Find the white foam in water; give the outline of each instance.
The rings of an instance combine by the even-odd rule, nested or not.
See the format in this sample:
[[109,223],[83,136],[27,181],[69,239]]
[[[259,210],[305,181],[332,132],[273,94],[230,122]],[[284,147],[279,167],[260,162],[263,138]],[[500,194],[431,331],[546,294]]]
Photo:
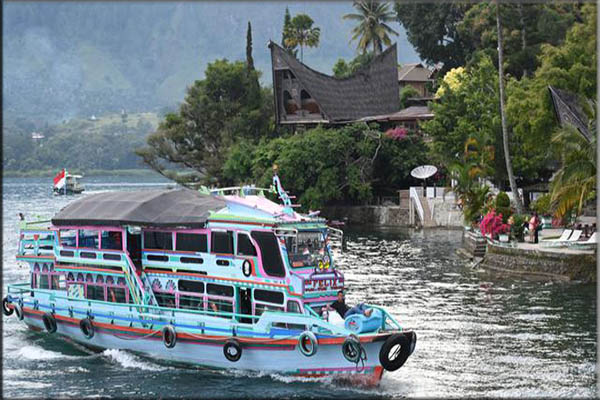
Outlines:
[[17,358],[21,357],[25,359],[32,360],[51,360],[56,359],[75,358],[77,357],[65,355],[61,353],[56,352],[47,350],[37,346],[28,345],[21,348],[17,351]]
[[161,367],[155,364],[141,360],[137,357],[132,354],[126,352],[121,350],[113,349],[109,349],[102,352],[103,355],[108,357],[112,360],[116,362],[125,368],[134,368],[151,371],[160,371],[165,370],[170,368]]

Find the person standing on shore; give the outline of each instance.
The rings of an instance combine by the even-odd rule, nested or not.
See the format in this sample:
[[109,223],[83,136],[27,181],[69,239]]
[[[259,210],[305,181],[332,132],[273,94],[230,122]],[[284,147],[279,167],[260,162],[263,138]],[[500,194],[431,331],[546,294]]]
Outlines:
[[534,212],[531,218],[530,219],[529,224],[530,242],[538,244],[538,229],[540,222],[539,218],[538,217],[537,212]]

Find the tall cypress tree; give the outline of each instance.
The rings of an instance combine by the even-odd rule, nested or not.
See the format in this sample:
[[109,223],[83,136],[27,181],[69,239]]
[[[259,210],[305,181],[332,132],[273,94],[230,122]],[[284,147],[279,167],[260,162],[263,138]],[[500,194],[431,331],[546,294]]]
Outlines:
[[284,17],[284,21],[282,33],[282,39],[281,44],[284,49],[289,50],[288,46],[285,43],[287,36],[286,32],[288,31],[291,25],[291,16],[289,12],[289,8],[287,6],[286,8]]
[[249,20],[248,22],[247,32],[246,43],[246,61],[248,70],[250,71],[254,70],[254,61],[252,55],[252,39],[251,24]]

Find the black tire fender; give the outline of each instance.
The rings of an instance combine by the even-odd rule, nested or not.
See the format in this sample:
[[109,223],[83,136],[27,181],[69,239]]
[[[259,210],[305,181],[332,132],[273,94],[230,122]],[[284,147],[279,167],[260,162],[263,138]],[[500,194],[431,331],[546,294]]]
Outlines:
[[51,334],[56,332],[57,328],[57,323],[55,318],[53,314],[47,312],[43,314],[42,318],[44,326],[47,332]]
[[80,321],[80,329],[84,336],[88,339],[94,338],[93,337],[95,332],[94,331],[93,323],[89,317],[87,317],[81,320]]
[[226,359],[232,362],[237,362],[241,358],[242,354],[242,348],[238,341],[234,339],[231,339],[226,341],[223,348],[223,352]]
[[18,319],[19,320],[23,320],[24,316],[24,313],[22,308],[20,304],[16,303],[12,306],[14,307],[15,314]]
[[9,302],[7,297],[4,297],[2,301],[2,309],[3,313],[5,316],[9,316],[13,314],[14,312],[14,308],[10,308],[9,306],[10,302]]
[[171,325],[166,325],[162,330],[162,336],[163,342],[166,348],[171,348],[175,347],[177,340],[177,334],[173,326]]
[[[397,333],[399,334],[394,334],[387,338],[380,350],[379,355],[379,360],[384,369],[388,371],[394,371],[402,367],[410,355],[411,354],[411,337],[404,333]],[[416,335],[413,334],[416,342]],[[413,344],[412,349],[414,351],[414,346]]]
[[345,359],[352,363],[357,363],[360,358],[361,354],[362,348],[360,341],[356,335],[350,334],[344,341],[342,345],[342,352]]
[[298,349],[304,356],[309,357],[313,356],[317,352],[318,348],[318,341],[314,333],[310,331],[304,331],[299,335],[298,340]]

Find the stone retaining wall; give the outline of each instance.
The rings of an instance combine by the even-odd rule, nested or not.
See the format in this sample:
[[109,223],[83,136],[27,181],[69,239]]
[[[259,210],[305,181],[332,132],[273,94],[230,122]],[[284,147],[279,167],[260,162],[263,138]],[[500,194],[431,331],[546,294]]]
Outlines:
[[337,220],[344,221],[350,224],[367,224],[387,226],[409,226],[409,212],[408,208],[397,206],[332,206],[324,207],[321,211],[320,216],[327,218],[329,220]]
[[480,267],[503,273],[516,274],[546,280],[580,281],[588,283],[596,282],[596,252],[566,253],[504,247],[488,243],[486,253]]

